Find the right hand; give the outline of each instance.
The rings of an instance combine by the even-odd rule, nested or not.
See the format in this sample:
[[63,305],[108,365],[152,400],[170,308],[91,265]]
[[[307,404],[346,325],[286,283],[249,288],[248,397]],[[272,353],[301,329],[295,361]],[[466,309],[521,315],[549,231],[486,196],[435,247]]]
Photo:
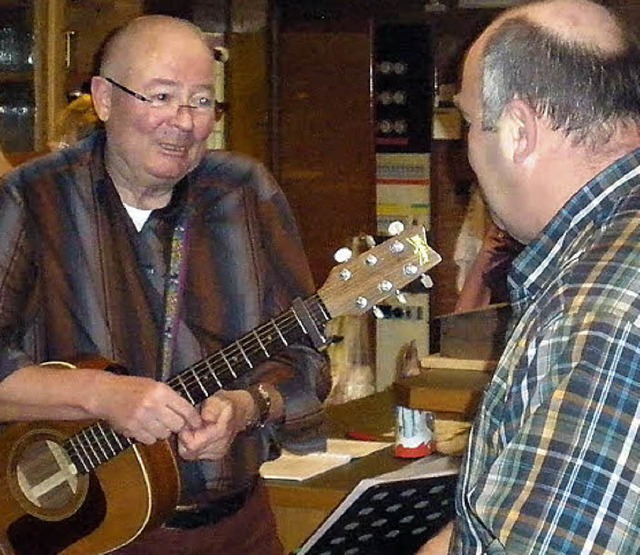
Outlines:
[[127,437],[149,445],[160,439],[167,439],[172,433],[178,433],[187,426],[195,429],[203,425],[197,409],[166,384],[146,377],[123,376],[103,372],[97,384],[89,404],[90,410],[95,416],[108,422],[115,431]]
[[449,551],[449,547],[453,531],[453,522],[450,522],[435,536],[422,546],[416,555],[447,555]]

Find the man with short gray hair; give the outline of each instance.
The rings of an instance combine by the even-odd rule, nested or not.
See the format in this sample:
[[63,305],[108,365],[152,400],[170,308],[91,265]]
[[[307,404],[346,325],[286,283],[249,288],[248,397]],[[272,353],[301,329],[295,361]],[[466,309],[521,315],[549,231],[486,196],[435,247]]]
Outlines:
[[469,126],[469,159],[497,225],[527,246],[514,262],[509,279],[513,313],[507,345],[479,410],[463,464],[456,501],[457,520],[420,550],[420,555],[467,554],[559,555],[602,553],[626,555],[640,551],[640,174],[640,47],[636,38],[605,8],[587,0],[552,0],[528,4],[505,12],[474,43],[465,59],[461,89],[455,100]]

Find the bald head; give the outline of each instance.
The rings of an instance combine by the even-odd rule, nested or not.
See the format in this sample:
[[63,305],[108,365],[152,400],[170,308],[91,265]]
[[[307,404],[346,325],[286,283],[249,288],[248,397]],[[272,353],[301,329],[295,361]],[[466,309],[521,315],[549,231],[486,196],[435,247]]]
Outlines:
[[125,79],[128,73],[135,72],[140,65],[144,65],[167,46],[179,42],[183,44],[189,44],[197,51],[201,51],[204,56],[210,56],[213,63],[213,55],[202,32],[198,27],[187,21],[169,16],[159,15],[150,15],[136,18],[115,32],[107,41],[104,46],[100,62],[100,75],[120,79]]
[[483,123],[486,130],[494,129],[507,104],[516,99],[526,101],[539,116],[547,118],[551,127],[572,138],[575,144],[583,144],[598,148],[606,143],[618,129],[628,127],[636,131],[640,125],[640,48],[635,37],[615,16],[602,6],[586,0],[549,0],[517,7],[505,12],[491,24],[474,45],[469,54],[464,70],[477,75],[483,111]]
[[525,17],[533,23],[556,35],[560,40],[572,43],[588,48],[593,48],[612,53],[619,51],[624,47],[624,33],[619,23],[612,13],[602,6],[588,0],[548,0],[517,7],[508,11],[496,21],[492,27],[499,26],[501,22],[514,17]]

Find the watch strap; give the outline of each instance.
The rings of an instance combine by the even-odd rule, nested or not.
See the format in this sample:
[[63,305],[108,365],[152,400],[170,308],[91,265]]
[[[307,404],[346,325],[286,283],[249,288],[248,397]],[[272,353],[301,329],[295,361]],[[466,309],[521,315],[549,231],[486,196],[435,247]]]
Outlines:
[[250,386],[247,390],[251,396],[258,410],[258,416],[256,421],[251,423],[251,427],[262,427],[267,423],[270,414],[272,402],[270,393],[263,383]]

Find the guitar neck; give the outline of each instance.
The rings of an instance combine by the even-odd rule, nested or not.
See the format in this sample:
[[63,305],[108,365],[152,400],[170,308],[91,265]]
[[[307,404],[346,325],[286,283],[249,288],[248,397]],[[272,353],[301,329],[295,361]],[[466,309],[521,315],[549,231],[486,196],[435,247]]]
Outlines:
[[[258,365],[289,346],[308,336],[312,336],[328,322],[331,318],[318,295],[313,295],[277,317],[261,325],[233,343],[198,362],[171,379],[166,383],[195,406],[219,390],[231,384],[238,378],[248,373]],[[97,422],[67,439],[64,447],[80,473],[87,473],[115,457],[132,445],[134,441],[116,432],[103,422]]]
[[[312,334],[312,326],[322,329],[330,317],[318,296],[314,295],[303,301],[302,311],[295,306],[279,316],[259,326],[238,340],[191,366],[167,382],[175,391],[195,405],[201,402],[219,390],[231,384],[238,378],[248,373],[258,365],[289,346]],[[313,320],[308,322],[309,317]]]

